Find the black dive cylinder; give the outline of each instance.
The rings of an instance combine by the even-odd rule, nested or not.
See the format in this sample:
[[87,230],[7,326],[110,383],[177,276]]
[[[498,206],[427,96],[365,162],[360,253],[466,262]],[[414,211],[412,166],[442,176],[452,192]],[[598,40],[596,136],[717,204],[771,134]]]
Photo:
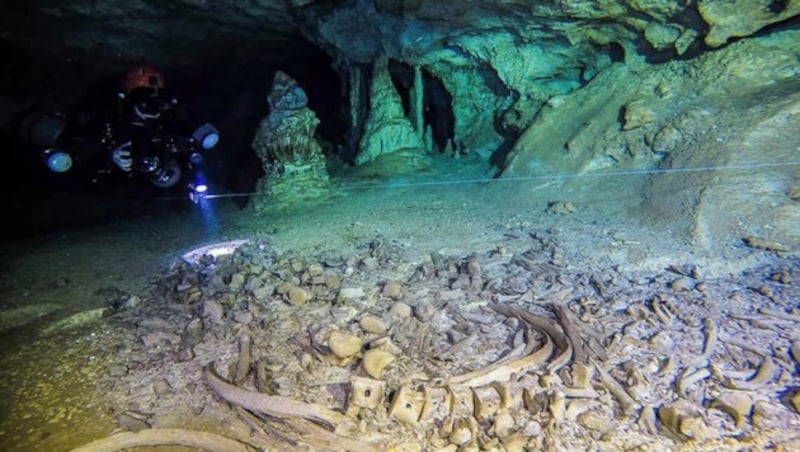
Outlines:
[[38,148],[46,148],[55,146],[57,142],[67,125],[67,121],[65,117],[61,115],[43,110],[36,109],[23,113],[19,120],[17,133],[23,142]]

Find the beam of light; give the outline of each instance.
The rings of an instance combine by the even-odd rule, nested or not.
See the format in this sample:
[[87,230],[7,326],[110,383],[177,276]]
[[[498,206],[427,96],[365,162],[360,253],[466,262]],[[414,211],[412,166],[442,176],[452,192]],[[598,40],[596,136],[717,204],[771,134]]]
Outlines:
[[219,228],[216,216],[214,212],[212,204],[210,200],[203,196],[201,196],[198,200],[197,204],[199,208],[202,223],[207,236],[215,236]]

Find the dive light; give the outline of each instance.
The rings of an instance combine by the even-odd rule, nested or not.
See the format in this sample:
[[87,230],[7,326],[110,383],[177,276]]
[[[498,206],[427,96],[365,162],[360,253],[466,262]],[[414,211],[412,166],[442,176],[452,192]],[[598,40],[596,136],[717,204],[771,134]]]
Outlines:
[[58,173],[64,173],[70,170],[73,164],[73,160],[69,153],[56,148],[51,148],[43,150],[41,156],[44,160],[46,165],[50,171]]
[[219,140],[219,132],[213,125],[206,123],[198,128],[193,132],[192,137],[195,141],[200,143],[201,147],[205,150],[209,150],[216,146]]
[[194,182],[189,184],[189,189],[190,191],[189,196],[190,200],[196,204],[200,201],[199,200],[205,197],[208,191],[208,187],[202,175],[198,174]]

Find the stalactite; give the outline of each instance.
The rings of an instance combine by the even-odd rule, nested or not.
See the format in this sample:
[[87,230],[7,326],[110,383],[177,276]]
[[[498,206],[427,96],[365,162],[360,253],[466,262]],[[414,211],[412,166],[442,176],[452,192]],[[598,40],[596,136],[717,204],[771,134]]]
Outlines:
[[400,95],[391,77],[386,56],[381,56],[374,62],[369,90],[369,111],[364,125],[364,129],[359,148],[359,153],[356,158],[356,163],[361,164],[374,160],[380,156],[400,151],[424,155],[424,144],[408,118]]
[[350,90],[349,94],[350,106],[350,120],[349,147],[350,155],[355,155],[358,151],[358,145],[360,138],[360,134],[362,119],[361,113],[363,106],[362,102],[364,101],[362,93],[362,70],[360,66],[354,65],[349,68]]
[[423,100],[424,91],[421,67],[418,65],[414,65],[414,85],[413,92],[414,96],[413,100],[414,122],[414,126],[421,141],[424,139],[424,131]]

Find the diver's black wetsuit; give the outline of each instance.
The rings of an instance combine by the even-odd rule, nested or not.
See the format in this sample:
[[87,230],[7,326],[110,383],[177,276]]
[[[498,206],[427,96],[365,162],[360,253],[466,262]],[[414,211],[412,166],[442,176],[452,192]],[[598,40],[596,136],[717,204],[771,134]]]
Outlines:
[[[131,141],[131,156],[135,165],[147,165],[147,160],[157,157],[160,143],[166,133],[172,133],[180,126],[179,115],[176,108],[176,100],[163,91],[150,88],[137,88],[132,91],[127,100],[127,133]],[[147,169],[140,166],[139,170]]]

